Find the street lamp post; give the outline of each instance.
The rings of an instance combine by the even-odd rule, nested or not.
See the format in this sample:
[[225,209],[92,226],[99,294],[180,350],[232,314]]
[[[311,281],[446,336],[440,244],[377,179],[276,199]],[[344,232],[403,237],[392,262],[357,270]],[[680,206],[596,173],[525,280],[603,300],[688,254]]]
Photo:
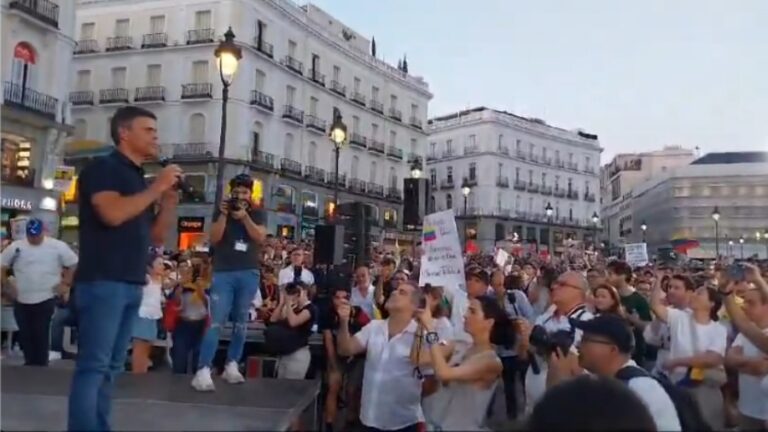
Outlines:
[[593,226],[594,230],[594,235],[593,244],[596,250],[596,248],[598,236],[598,225],[600,220],[599,216],[596,211],[594,211],[592,217]]
[[551,222],[552,215],[554,210],[553,209],[550,202],[548,202],[545,208],[545,213],[549,222]]
[[646,243],[646,233],[648,227],[644,219],[641,224],[642,238],[642,242],[645,243]]
[[729,240],[728,243],[727,255],[730,257],[732,252],[733,252],[733,248],[734,244],[733,240]]
[[468,197],[471,192],[471,188],[466,177],[464,177],[462,181],[461,187],[461,191],[464,197],[464,215],[467,216],[468,212]]
[[242,57],[242,53],[241,48],[234,43],[235,35],[230,26],[224,36],[224,40],[220,42],[214,53],[216,58],[222,84],[222,102],[221,125],[218,156],[217,167],[217,175],[215,195],[215,205],[218,206],[222,202],[224,185],[225,152],[227,119],[227,104],[229,96],[229,88],[237,71],[239,61]]
[[740,248],[740,256],[743,261],[744,258],[744,245],[745,239],[743,235],[739,238]]
[[718,223],[719,225],[720,214],[718,206],[715,206],[711,215],[711,216],[714,221],[715,229],[715,237],[716,255],[715,260],[719,259],[719,228]]
[[411,167],[411,174],[412,178],[417,179],[421,177],[422,171],[422,166],[420,158],[415,158],[412,163],[410,169]]
[[340,151],[347,138],[347,127],[343,122],[341,112],[336,108],[334,108],[334,119],[329,132],[329,138],[334,143],[335,153],[334,180],[334,207],[332,215],[335,222],[336,219],[335,215],[338,210],[339,176],[339,167]]

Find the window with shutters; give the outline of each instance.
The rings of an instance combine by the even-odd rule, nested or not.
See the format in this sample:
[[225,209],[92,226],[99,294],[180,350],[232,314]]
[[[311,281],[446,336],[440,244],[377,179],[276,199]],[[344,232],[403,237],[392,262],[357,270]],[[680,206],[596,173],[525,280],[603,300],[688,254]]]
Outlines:
[[390,131],[389,141],[389,145],[394,147],[396,146],[397,136],[396,131]]
[[293,151],[294,137],[292,134],[288,133],[285,135],[284,150],[284,156],[285,158],[293,160]]
[[126,84],[127,70],[125,67],[115,67],[111,69],[111,88],[126,88]]
[[375,86],[372,86],[371,97],[372,100],[374,101],[378,101],[379,93],[379,88]]
[[206,128],[206,124],[204,115],[199,113],[195,113],[190,116],[189,123],[189,143],[201,143],[205,142]]
[[207,83],[209,80],[209,64],[207,60],[202,60],[193,62],[192,75],[192,83]]
[[130,19],[118,19],[115,21],[114,34],[115,37],[125,37],[130,36]]
[[165,16],[160,15],[158,16],[150,16],[150,33],[156,34],[157,33],[165,33]]
[[430,171],[430,182],[432,185],[436,185],[437,183],[437,172],[435,168],[431,168]]
[[337,81],[338,83],[341,79],[340,74],[341,74],[341,70],[339,66],[334,66],[333,69],[333,80]]
[[375,140],[378,138],[378,133],[379,127],[377,124],[373,123],[372,126],[372,139]]
[[317,116],[318,100],[317,98],[313,97],[310,98],[309,109],[309,115],[316,116]]
[[353,116],[352,121],[352,132],[355,133],[359,133],[360,131],[360,118],[357,116]]
[[358,156],[354,156],[352,159],[350,172],[351,178],[356,179],[358,178],[359,162],[360,160]]
[[259,69],[256,69],[255,74],[254,85],[254,89],[258,91],[263,92],[265,87],[266,76],[265,72]]
[[297,47],[297,43],[289,39],[288,44],[288,55],[295,58],[296,57]]
[[195,11],[195,29],[198,30],[208,29],[212,28],[211,11],[209,10],[205,10],[201,11]]
[[286,86],[286,104],[290,106],[294,105],[296,89],[293,87],[289,85],[290,86]]
[[396,108],[397,106],[398,99],[396,95],[391,95],[390,98],[390,105],[392,108]]
[[147,86],[161,86],[161,80],[162,66],[158,64],[153,65],[148,65],[146,73],[146,82]]
[[398,179],[395,168],[394,167],[390,167],[389,172],[389,186],[392,188],[397,188]]
[[80,40],[90,40],[95,38],[95,23],[90,22],[88,23],[82,23],[80,29]]
[[316,166],[316,164],[317,144],[313,141],[309,143],[309,145],[307,157],[307,164],[312,167]]
[[91,70],[81,70],[77,72],[76,91],[87,91],[91,89]]
[[360,90],[361,81],[360,78],[355,77],[353,83],[353,88],[354,92],[359,92]]
[[371,161],[370,166],[370,172],[369,181],[373,183],[375,183],[377,178],[377,165],[376,161]]
[[446,208],[448,209],[452,209],[453,207],[453,200],[452,195],[451,193],[447,193],[446,198]]

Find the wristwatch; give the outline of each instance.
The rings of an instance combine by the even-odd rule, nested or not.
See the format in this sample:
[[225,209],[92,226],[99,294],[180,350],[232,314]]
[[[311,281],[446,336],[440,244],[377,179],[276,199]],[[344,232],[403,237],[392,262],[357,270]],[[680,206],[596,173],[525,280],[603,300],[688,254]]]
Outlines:
[[438,343],[439,339],[439,337],[437,333],[433,331],[431,331],[426,334],[426,342],[431,345]]

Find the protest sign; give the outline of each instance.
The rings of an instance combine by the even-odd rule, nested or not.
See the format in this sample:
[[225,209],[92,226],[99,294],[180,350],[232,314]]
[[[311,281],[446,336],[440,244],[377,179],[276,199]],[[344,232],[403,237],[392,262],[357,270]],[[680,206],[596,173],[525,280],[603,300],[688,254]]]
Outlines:
[[634,243],[630,244],[625,244],[625,260],[632,268],[647,265],[649,261],[648,256],[646,243]]
[[422,246],[424,250],[421,260],[419,282],[422,286],[427,283],[444,287],[446,291],[465,290],[464,262],[453,210],[447,210],[425,216],[422,231]]
[[67,166],[61,165],[56,168],[54,175],[54,183],[53,187],[55,191],[64,192],[68,191],[74,179],[75,173],[75,166]]

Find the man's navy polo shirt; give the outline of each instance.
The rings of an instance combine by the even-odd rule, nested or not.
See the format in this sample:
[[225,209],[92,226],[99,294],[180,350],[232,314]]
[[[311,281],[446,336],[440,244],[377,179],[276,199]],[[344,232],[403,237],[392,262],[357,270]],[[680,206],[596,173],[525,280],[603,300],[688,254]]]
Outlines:
[[151,205],[145,212],[115,227],[107,226],[99,217],[91,201],[96,192],[114,191],[123,196],[129,196],[142,192],[147,188],[143,169],[118,151],[114,151],[109,155],[96,159],[82,170],[78,179],[79,229],[79,238],[80,258],[75,277],[75,282],[100,281],[116,281],[144,285],[146,281],[147,265],[151,243],[150,232],[154,216],[154,209]]

